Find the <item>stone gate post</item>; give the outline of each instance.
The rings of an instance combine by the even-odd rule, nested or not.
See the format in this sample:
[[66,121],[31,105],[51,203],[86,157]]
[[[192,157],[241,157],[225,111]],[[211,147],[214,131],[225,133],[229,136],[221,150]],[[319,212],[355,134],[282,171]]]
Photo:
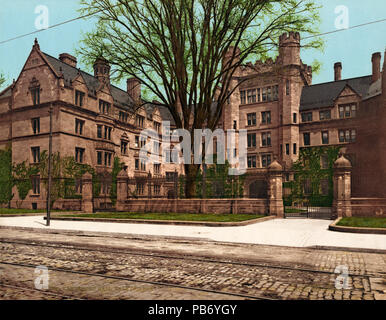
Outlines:
[[333,185],[334,189],[333,210],[334,215],[338,217],[348,217],[352,216],[351,199],[351,173],[352,167],[350,161],[341,154],[339,158],[335,161],[334,166],[334,170]]
[[92,179],[92,175],[89,173],[85,173],[82,177],[82,204],[81,208],[83,212],[88,213],[93,213],[93,196]]
[[116,207],[116,211],[125,211],[125,201],[127,200],[128,196],[128,172],[123,169],[118,173],[117,178],[117,196]]
[[268,199],[269,211],[270,215],[275,215],[280,218],[284,218],[283,194],[282,189],[283,178],[282,175],[283,168],[275,159],[268,168],[269,175],[268,192]]

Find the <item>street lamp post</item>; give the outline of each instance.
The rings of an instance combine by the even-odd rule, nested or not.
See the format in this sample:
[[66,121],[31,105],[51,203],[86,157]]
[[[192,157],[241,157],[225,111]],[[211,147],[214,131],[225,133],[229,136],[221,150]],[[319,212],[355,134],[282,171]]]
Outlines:
[[51,171],[52,153],[52,119],[53,107],[51,103],[49,111],[50,117],[50,122],[49,143],[49,151],[48,172],[48,176],[47,205],[47,211],[46,226],[50,226],[51,203],[51,191],[52,175]]

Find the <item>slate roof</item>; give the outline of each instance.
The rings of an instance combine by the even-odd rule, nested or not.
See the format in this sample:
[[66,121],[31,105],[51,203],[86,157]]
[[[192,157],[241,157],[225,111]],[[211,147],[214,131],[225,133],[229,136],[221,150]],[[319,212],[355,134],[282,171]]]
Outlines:
[[313,85],[304,87],[302,91],[300,106],[300,111],[306,111],[334,105],[334,101],[339,95],[346,86],[348,85],[357,93],[363,97],[369,92],[372,79],[372,75],[362,77],[354,78],[331,82]]
[[[90,94],[96,96],[96,91],[99,85],[98,80],[94,76],[87,73],[79,69],[65,63],[56,58],[49,55],[50,54],[43,53],[49,62],[56,71],[58,73],[62,72],[64,77],[65,85],[70,85],[71,81],[77,77],[78,73],[80,73],[84,79]],[[125,91],[115,86],[111,85],[111,93],[115,104],[129,110],[133,104],[133,100],[129,94]]]

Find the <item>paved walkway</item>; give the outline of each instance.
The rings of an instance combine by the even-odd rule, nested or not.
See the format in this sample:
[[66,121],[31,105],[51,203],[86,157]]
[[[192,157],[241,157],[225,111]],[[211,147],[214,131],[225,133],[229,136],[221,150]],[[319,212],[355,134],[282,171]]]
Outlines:
[[5,217],[0,218],[0,226],[10,226],[36,228],[55,230],[68,230],[90,232],[98,232],[121,233],[139,235],[145,235],[200,238],[217,241],[243,243],[301,247],[319,246],[376,249],[386,250],[386,235],[359,234],[343,233],[328,230],[328,225],[332,222],[325,220],[303,219],[275,219],[246,226],[230,227],[209,227],[164,225],[119,223],[75,221],[65,221],[51,220],[51,227],[46,227],[42,216],[26,216],[22,217]]

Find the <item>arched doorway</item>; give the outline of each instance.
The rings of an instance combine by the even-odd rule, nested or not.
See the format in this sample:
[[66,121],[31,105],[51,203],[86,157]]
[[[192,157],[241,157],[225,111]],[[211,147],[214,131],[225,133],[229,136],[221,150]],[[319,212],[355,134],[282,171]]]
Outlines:
[[249,198],[267,198],[267,191],[268,185],[266,181],[264,180],[254,180],[249,186]]

